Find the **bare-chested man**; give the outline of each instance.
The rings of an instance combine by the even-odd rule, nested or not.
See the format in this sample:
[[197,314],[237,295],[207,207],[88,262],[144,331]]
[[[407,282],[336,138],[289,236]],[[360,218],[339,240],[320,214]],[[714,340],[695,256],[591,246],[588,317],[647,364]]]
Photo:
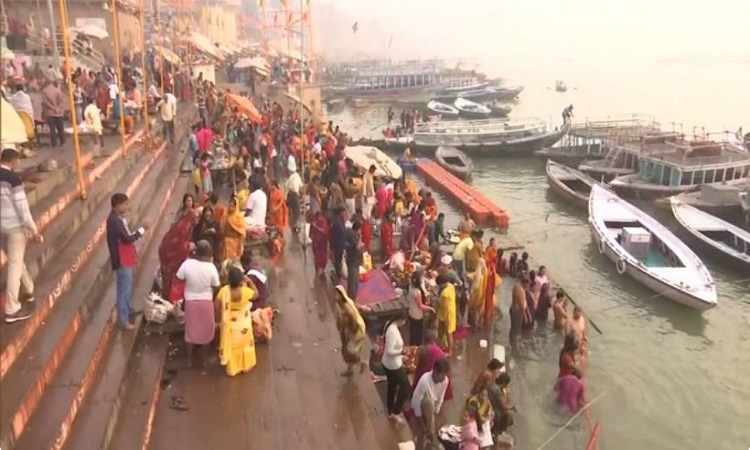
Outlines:
[[529,280],[524,275],[517,280],[512,293],[512,302],[509,313],[510,313],[511,326],[510,333],[511,338],[515,338],[522,330],[523,324],[531,320],[530,315],[526,301],[526,292],[525,292],[529,285]]
[[558,290],[553,304],[554,322],[554,328],[565,331],[567,328],[567,321],[568,317],[567,312],[567,298],[562,290]]
[[580,353],[585,354],[587,346],[587,340],[588,342],[586,327],[586,320],[582,313],[581,307],[575,306],[572,317],[569,323],[568,334],[572,336],[578,344]]
[[466,213],[464,217],[458,224],[457,230],[460,234],[464,235],[468,235],[476,228],[476,224],[471,218],[470,214]]

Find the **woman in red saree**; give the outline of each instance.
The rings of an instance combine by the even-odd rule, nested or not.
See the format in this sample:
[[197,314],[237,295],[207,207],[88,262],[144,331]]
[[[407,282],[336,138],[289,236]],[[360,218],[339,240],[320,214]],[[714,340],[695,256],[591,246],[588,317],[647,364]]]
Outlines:
[[316,273],[316,275],[322,275],[327,264],[328,256],[328,247],[330,236],[330,229],[327,220],[321,211],[317,211],[311,224],[309,235],[312,242],[312,249],[314,257],[314,262]]
[[173,280],[180,266],[188,257],[191,251],[191,247],[192,233],[195,220],[195,216],[191,212],[187,212],[179,217],[177,221],[172,225],[163,238],[158,250],[162,283],[162,295],[164,299],[170,299],[170,292]]
[[285,231],[288,225],[288,209],[284,193],[280,187],[278,181],[273,181],[268,198],[269,203],[268,208],[268,224],[279,228],[282,233]]

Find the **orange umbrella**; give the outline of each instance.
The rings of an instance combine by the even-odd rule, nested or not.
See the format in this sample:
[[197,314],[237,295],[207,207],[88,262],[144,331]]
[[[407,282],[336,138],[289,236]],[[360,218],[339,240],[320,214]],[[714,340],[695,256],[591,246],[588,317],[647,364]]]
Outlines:
[[234,94],[228,93],[226,96],[226,100],[228,104],[237,107],[240,112],[246,114],[251,121],[255,123],[260,123],[262,117],[260,113],[252,101],[248,98]]

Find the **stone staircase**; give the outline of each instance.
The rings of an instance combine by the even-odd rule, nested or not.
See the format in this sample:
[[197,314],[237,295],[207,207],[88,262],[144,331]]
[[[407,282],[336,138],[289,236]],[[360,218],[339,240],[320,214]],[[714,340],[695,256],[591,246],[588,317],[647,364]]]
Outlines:
[[[117,421],[116,407],[108,403],[108,413],[95,407],[103,405],[125,384],[128,365],[137,343],[138,332],[121,332],[116,325],[114,306],[114,285],[105,240],[105,222],[110,209],[109,198],[113,192],[127,192],[131,197],[130,222],[135,225],[148,220],[153,224],[138,246],[142,259],[134,285],[133,299],[137,306],[149,292],[158,261],[155,256],[159,241],[171,223],[167,218],[179,202],[173,199],[174,190],[183,191],[179,167],[183,154],[175,148],[185,148],[180,141],[173,150],[164,144],[155,149],[144,148],[137,136],[131,140],[126,154],[121,148],[108,156],[86,175],[88,190],[86,200],[76,200],[77,182],[75,177],[64,178],[49,195],[37,200],[31,211],[43,229],[45,244],[28,246],[26,261],[36,281],[34,314],[30,319],[14,324],[0,324],[0,379],[3,394],[0,398],[0,448],[5,450],[20,449],[67,448],[100,450]],[[91,407],[95,413],[94,419],[110,425],[93,427],[86,425],[82,434],[80,423],[87,424]],[[197,111],[191,107],[183,107],[179,120],[194,120]]]

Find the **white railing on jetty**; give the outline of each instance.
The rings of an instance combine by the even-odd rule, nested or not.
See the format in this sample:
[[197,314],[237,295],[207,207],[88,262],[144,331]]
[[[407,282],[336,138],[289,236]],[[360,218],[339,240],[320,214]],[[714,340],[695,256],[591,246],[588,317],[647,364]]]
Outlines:
[[660,127],[656,121],[654,116],[642,114],[635,113],[627,115],[608,116],[604,119],[591,120],[585,117],[582,121],[574,121],[572,126],[573,130],[580,129],[585,129],[592,130],[597,129],[601,130],[619,128],[654,127]]

